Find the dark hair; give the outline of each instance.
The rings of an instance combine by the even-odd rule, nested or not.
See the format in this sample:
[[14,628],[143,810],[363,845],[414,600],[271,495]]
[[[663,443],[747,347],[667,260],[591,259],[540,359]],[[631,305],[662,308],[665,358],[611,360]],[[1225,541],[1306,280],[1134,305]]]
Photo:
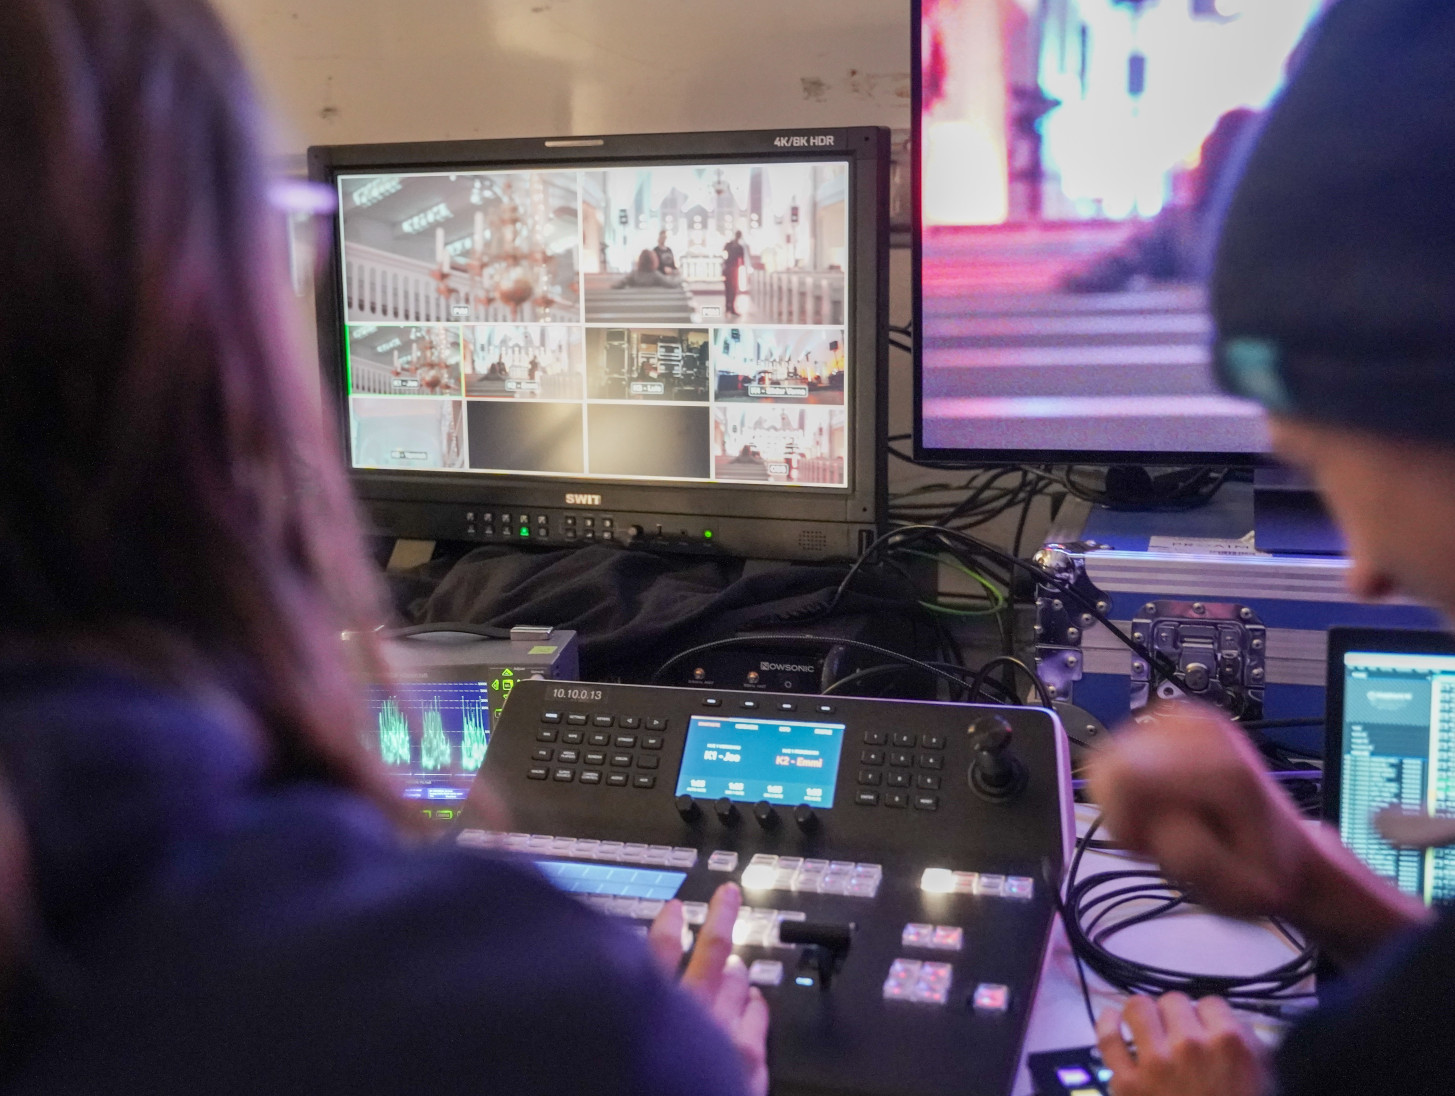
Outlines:
[[[0,11],[0,385],[0,642],[13,651],[121,661],[150,676],[227,691],[252,713],[276,777],[312,776],[366,792],[390,805],[381,774],[361,748],[353,680],[339,636],[346,630],[370,631],[382,616],[376,581],[363,554],[352,504],[312,381],[292,338],[280,219],[268,205],[257,109],[249,80],[219,20],[201,0],[3,0]],[[367,638],[348,647],[377,671],[378,645]]]
[[637,272],[648,273],[658,271],[659,262],[655,252],[651,249],[644,249],[640,252],[636,267]]

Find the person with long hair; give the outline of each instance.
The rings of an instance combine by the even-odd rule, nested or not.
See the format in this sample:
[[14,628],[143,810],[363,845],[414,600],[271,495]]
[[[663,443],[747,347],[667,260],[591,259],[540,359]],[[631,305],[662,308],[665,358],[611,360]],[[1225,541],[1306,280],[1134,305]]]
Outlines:
[[681,906],[669,905],[645,946],[519,865],[411,840],[392,795],[361,743],[357,676],[385,672],[372,636],[384,609],[315,389],[287,331],[291,307],[260,155],[260,119],[249,80],[220,22],[201,0],[5,0],[0,9],[0,606],[0,1085],[9,1093],[728,1093],[765,1092],[766,1007],[730,951],[737,890],[719,891],[679,988],[668,975],[681,961]]

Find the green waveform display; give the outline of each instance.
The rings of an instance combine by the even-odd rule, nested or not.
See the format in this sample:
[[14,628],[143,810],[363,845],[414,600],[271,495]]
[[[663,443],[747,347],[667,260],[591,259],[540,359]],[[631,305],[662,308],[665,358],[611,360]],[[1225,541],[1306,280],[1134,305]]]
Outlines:
[[411,757],[409,725],[395,697],[390,696],[378,713],[378,729],[381,757],[386,765],[409,765]]
[[464,711],[461,744],[461,768],[469,771],[478,770],[486,755],[488,738],[487,733],[488,720],[480,705],[476,705],[472,711],[468,706]]
[[440,711],[438,699],[434,698],[424,709],[420,752],[421,766],[426,772],[443,770],[449,767],[451,750]]

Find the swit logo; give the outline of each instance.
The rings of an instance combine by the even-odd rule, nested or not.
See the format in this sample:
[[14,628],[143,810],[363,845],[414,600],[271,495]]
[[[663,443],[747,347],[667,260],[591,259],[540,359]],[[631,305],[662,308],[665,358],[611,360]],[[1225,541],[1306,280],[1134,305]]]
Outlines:
[[565,495],[565,505],[599,507],[603,505],[602,496],[597,494],[581,494],[569,493]]
[[836,146],[836,135],[799,135],[797,136],[781,136],[775,139],[774,146],[782,148],[831,147]]

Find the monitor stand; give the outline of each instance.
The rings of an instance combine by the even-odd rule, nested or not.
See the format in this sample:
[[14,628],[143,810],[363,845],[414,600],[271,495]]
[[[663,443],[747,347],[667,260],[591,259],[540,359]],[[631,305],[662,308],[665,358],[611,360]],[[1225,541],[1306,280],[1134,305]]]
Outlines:
[[1260,467],[1254,470],[1254,516],[1255,542],[1259,551],[1283,555],[1343,555],[1345,544],[1341,533],[1325,509],[1311,482],[1299,472],[1283,467]]

